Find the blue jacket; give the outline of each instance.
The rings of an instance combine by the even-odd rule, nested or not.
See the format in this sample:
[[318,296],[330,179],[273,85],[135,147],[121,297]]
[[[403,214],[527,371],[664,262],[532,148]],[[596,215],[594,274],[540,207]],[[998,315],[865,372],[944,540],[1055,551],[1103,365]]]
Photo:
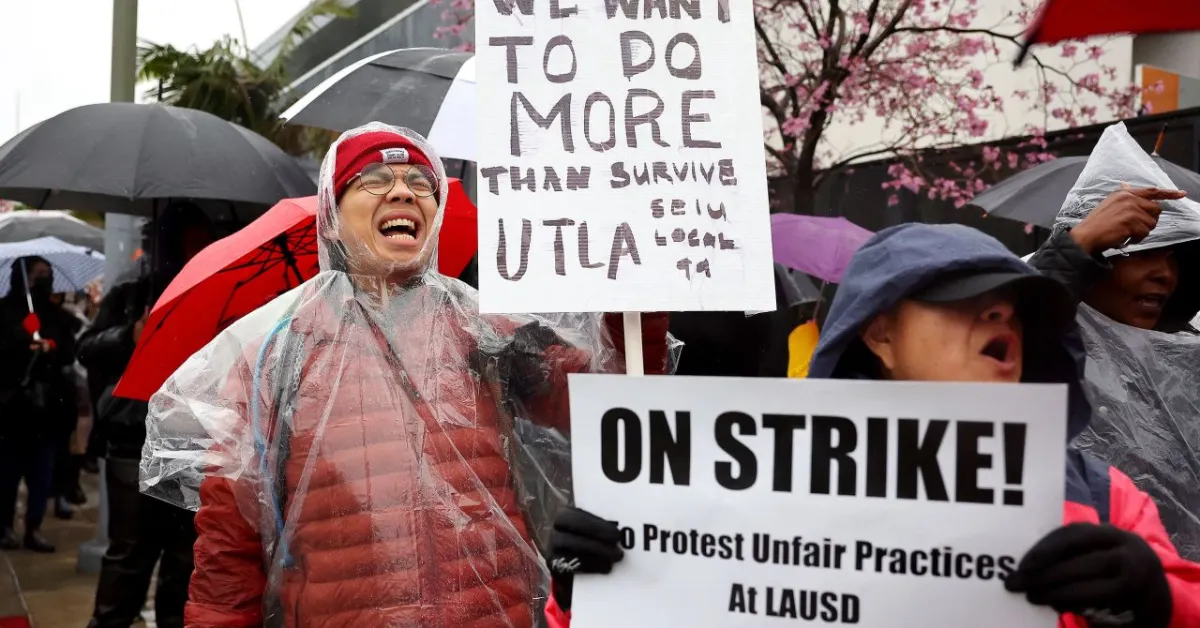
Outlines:
[[[888,310],[944,273],[974,269],[1037,275],[1038,271],[1020,260],[995,239],[969,227],[958,225],[905,224],[885,229],[866,242],[849,264],[830,310],[810,366],[809,378],[863,378],[873,370],[868,363],[876,359],[860,339],[860,331],[874,316]],[[1200,625],[1200,566],[1180,558],[1164,530],[1154,503],[1121,472],[1088,455],[1068,447],[1064,522],[1108,523],[1141,535],[1159,553],[1176,599],[1172,628]],[[1066,383],[1069,389],[1068,434],[1064,435],[1064,444],[1082,431],[1092,415],[1081,382],[1086,356],[1077,325],[1072,323],[1059,342],[1025,347],[1024,383]],[[1083,621],[1064,615],[1061,626],[1084,626]]]

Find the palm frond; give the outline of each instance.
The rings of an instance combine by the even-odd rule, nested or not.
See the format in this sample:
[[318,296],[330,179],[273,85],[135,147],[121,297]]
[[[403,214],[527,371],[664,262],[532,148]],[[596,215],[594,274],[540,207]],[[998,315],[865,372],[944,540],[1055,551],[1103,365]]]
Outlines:
[[341,5],[341,0],[315,0],[293,25],[274,61],[265,67],[253,61],[245,44],[228,35],[204,49],[194,48],[185,50],[142,40],[138,50],[138,80],[156,83],[146,96],[171,105],[203,110],[252,130],[269,139],[290,154],[303,155],[328,146],[327,133],[284,125],[278,117],[288,103],[284,91],[288,83],[286,71],[288,58],[300,41],[315,31],[321,18],[339,19],[352,16],[355,9]]

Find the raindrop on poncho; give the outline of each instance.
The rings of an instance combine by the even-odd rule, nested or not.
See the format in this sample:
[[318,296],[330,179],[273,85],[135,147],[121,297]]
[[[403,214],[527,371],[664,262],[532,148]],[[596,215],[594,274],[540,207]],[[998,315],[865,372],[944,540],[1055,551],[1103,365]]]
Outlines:
[[[1181,556],[1200,561],[1200,339],[1187,324],[1200,309],[1200,265],[1180,268],[1180,282],[1163,315],[1166,328],[1186,330],[1175,334],[1144,330],[1117,323],[1084,304],[1080,306],[1079,317],[1088,356],[1085,387],[1096,413],[1076,444],[1126,473],[1156,502],[1165,526]],[[1111,193],[1125,184],[1135,187],[1177,188],[1130,135],[1122,123],[1107,128],[1056,219],[1056,230],[1074,226]],[[1124,248],[1125,253],[1178,245],[1200,240],[1200,204],[1186,199],[1159,203],[1162,211],[1156,228],[1141,242]],[[1122,254],[1112,249],[1103,253],[1107,257]]]
[[[540,617],[547,577],[537,546],[555,510],[569,498],[568,372],[621,372],[622,363],[602,315],[480,316],[474,289],[436,272],[436,241],[446,196],[438,189],[436,218],[427,226],[422,252],[405,263],[382,264],[343,231],[334,180],[339,146],[364,133],[397,132],[429,159],[437,181],[446,182],[439,158],[417,133],[375,123],[343,134],[322,164],[318,206],[321,274],[234,324],[186,362],[151,400],[142,468],[143,492],[198,512],[198,540],[188,621],[206,625],[253,624],[298,626],[529,627]],[[349,268],[373,267],[372,276],[350,275]],[[406,276],[402,283],[381,278]]]

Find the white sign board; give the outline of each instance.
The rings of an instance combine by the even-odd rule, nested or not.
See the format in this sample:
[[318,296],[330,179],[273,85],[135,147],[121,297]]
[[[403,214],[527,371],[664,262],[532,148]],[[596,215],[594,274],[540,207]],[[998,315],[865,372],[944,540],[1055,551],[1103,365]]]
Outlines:
[[1056,614],[1005,591],[1001,580],[1037,540],[1062,524],[1067,396],[1065,386],[954,384],[588,375],[570,376],[573,473],[576,505],[621,525],[627,554],[610,575],[577,575],[573,595],[572,628],[687,626],[693,628],[778,627],[780,618],[805,621],[805,625],[854,625],[866,628],[1054,628]]
[[476,4],[480,308],[483,312],[775,310],[769,214],[756,44],[750,0],[482,0]]

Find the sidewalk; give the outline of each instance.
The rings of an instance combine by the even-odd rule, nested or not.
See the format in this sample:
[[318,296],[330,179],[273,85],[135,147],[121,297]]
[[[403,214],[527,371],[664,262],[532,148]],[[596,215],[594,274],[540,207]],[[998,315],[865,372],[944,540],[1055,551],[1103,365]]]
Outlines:
[[[35,628],[84,628],[91,616],[97,576],[76,573],[77,550],[80,545],[94,536],[98,523],[98,476],[85,474],[80,477],[89,502],[77,509],[72,521],[62,521],[54,517],[51,508],[43,525],[43,533],[59,550],[54,554],[37,554],[23,550],[0,553],[0,617],[6,614],[4,585],[7,575],[7,563],[11,563],[16,579]],[[20,510],[24,509],[24,494],[18,501]]]
[[19,587],[12,567],[4,553],[0,553],[0,628],[29,628],[28,612],[22,592]]

